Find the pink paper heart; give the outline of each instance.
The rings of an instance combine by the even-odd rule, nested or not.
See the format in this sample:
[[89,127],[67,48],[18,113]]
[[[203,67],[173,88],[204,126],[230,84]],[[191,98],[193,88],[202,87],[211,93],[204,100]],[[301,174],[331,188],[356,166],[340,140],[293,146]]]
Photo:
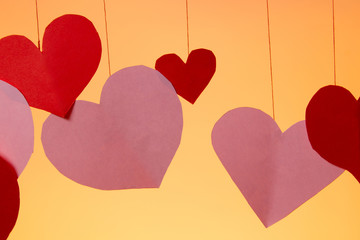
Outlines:
[[319,156],[311,147],[307,135],[304,121],[296,123],[283,133],[271,117],[259,110],[251,108],[238,108],[228,112],[217,121],[212,132],[212,143],[216,153],[233,180],[259,218],[266,227],[270,226],[285,217],[320,191],[337,178],[344,170],[330,164]]
[[0,112],[1,110],[0,119],[0,156],[8,161],[14,168],[18,176],[20,175],[28,162],[33,152],[34,144],[34,130],[32,114],[29,106],[23,95],[13,86],[3,81],[0,81]]
[[157,71],[143,66],[136,66],[123,69],[112,75],[103,87],[100,104],[83,101],[76,101],[69,119],[63,119],[51,114],[43,125],[42,140],[46,155],[53,164],[62,174],[78,183],[92,187],[105,190],[139,188],[150,188],[159,187],[166,171],[180,143],[182,128],[182,111],[179,99],[170,82]]

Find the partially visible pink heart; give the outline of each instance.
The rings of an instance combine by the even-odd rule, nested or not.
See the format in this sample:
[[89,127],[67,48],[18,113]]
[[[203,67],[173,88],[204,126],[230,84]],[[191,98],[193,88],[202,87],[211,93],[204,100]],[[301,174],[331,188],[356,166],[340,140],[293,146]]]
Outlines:
[[136,66],[123,69],[110,76],[103,88],[101,96],[100,104],[83,101],[76,101],[69,119],[64,119],[51,114],[44,124],[42,132],[42,141],[47,157],[62,174],[78,183],[99,189],[107,190],[137,188],[150,188],[159,187],[166,171],[180,143],[182,131],[182,110],[180,101],[170,82],[157,71],[143,66]]
[[167,54],[162,56],[157,60],[155,65],[155,69],[162,73],[167,79],[171,82],[178,94],[191,103],[194,104],[197,99],[209,83],[216,70],[216,60],[215,56],[212,51],[205,49],[196,49],[191,52],[185,64],[176,54]]
[[34,130],[32,114],[29,106],[23,95],[13,86],[3,81],[0,81],[0,156],[9,162],[14,168],[18,176],[19,176],[27,164],[33,152],[34,144]]
[[212,134],[212,143],[216,153],[227,171],[252,208],[265,226],[268,227],[285,217],[320,191],[342,174],[343,170],[329,163],[320,157],[311,147],[307,135],[304,121],[296,123],[283,133],[272,118],[260,110],[249,108],[238,108],[228,112],[218,120],[214,127]]

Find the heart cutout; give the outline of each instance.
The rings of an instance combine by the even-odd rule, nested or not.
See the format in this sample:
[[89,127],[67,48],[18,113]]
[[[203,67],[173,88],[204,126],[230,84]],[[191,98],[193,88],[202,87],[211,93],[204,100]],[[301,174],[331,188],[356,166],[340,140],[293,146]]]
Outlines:
[[322,88],[313,96],[308,105],[306,111],[306,126],[310,142],[314,150],[318,152],[324,159],[335,165],[347,170],[353,174],[360,183],[360,103],[348,90],[342,87],[329,85]]
[[260,110],[251,108],[238,108],[228,112],[217,121],[212,132],[212,143],[215,151],[230,176],[264,225],[268,227],[282,219],[315,195],[338,177],[344,171],[324,160],[312,149],[307,137],[304,121],[296,123],[283,133],[272,118]]
[[155,68],[157,70],[161,73],[171,82],[175,89],[178,95],[179,95],[189,102],[194,104],[197,99],[206,87],[210,81],[214,74],[216,69],[216,60],[215,56],[212,51],[205,49],[197,49],[192,51],[189,55],[186,63],[183,62],[180,57],[175,54],[167,54],[162,56],[156,61]]
[[98,34],[92,23],[84,17],[77,15],[64,15],[51,22],[47,27],[44,34],[42,52],[28,39],[23,36],[13,35],[0,39],[0,79],[5,81],[14,86],[24,95],[30,106],[42,109],[62,117],[64,117],[78,96],[86,86],[96,71],[101,57],[101,42]]
[[31,110],[23,95],[14,87],[4,81],[0,81],[0,108],[1,112],[0,117],[0,155],[10,163],[15,169],[19,177],[28,162],[33,152],[34,144],[34,128]]
[[69,119],[63,119],[53,115],[49,116],[43,125],[42,134],[42,141],[45,152],[48,158],[52,163],[62,174],[76,182],[84,185],[99,189],[107,190],[137,188],[152,188],[159,187],[166,171],[180,143],[183,122],[181,104],[175,91],[168,80],[157,71],[143,66],[136,66],[123,69],[110,76],[103,88],[101,96],[100,104],[83,101],[76,101]]
[[16,221],[17,221],[20,204],[19,189],[17,179],[17,175],[15,170],[7,161],[0,157],[0,227],[0,240],[6,240],[15,225]]

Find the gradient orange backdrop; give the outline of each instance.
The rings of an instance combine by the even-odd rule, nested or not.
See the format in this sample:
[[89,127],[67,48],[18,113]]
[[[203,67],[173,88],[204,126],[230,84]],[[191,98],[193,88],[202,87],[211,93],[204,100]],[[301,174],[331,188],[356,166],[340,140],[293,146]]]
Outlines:
[[[20,177],[21,205],[18,221],[9,239],[14,240],[73,240],[84,239],[91,240],[140,239],[173,240],[266,239],[360,239],[360,185],[350,173],[346,172],[326,188],[284,219],[267,229],[261,223],[227,173],[213,150],[211,143],[211,131],[216,121],[226,112],[234,108],[246,106],[258,108],[272,114],[268,42],[265,0],[189,0],[190,49],[207,48],[213,51],[217,58],[217,70],[212,80],[194,106],[182,99],[184,126],[181,144],[159,189],[107,191],[98,190],[80,185],[66,178],[57,171],[45,156],[40,139],[42,124],[49,114],[41,110],[32,109],[35,127],[35,149],[27,167]],[[185,0],[106,0],[109,44],[109,50],[106,45],[105,14],[102,0],[38,0],[40,35],[41,39],[45,28],[52,20],[64,14],[71,13],[84,15],[93,22],[99,33],[103,44],[103,55],[98,71],[79,99],[95,102],[99,101],[101,90],[109,74],[107,50],[110,54],[111,73],[128,66],[141,65],[153,67],[157,58],[164,54],[175,52],[185,60],[187,55]],[[322,86],[333,83],[332,9],[330,0],[269,0],[276,119],[282,130],[303,119],[306,106],[312,95]],[[356,0],[335,0],[336,53],[337,75],[338,84],[348,88],[357,98],[360,94],[360,2]],[[35,0],[2,0],[0,4],[0,38],[12,34],[24,35],[36,43],[37,37]]]

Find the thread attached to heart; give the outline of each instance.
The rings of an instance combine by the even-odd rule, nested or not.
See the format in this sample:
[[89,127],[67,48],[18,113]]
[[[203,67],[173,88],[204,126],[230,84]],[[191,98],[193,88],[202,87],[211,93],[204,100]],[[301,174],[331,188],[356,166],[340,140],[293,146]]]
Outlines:
[[325,161],[317,152],[313,150],[309,142],[304,121],[298,122],[282,133],[275,121],[274,86],[273,82],[269,16],[269,4],[267,0],[267,11],[270,76],[272,96],[272,117],[257,109],[251,108],[236,108],[223,115],[214,126],[212,133],[212,144],[217,155],[234,182],[266,228],[284,218],[323,189],[340,175],[344,170]]
[[162,55],[155,63],[155,69],[164,75],[173,85],[178,95],[179,95],[189,102],[194,104],[198,98],[207,86],[212,78],[216,70],[216,57],[212,51],[205,49],[197,49],[190,52],[190,37],[189,30],[188,1],[186,0],[186,12],[187,46],[188,57],[186,63],[177,55],[174,53]]

